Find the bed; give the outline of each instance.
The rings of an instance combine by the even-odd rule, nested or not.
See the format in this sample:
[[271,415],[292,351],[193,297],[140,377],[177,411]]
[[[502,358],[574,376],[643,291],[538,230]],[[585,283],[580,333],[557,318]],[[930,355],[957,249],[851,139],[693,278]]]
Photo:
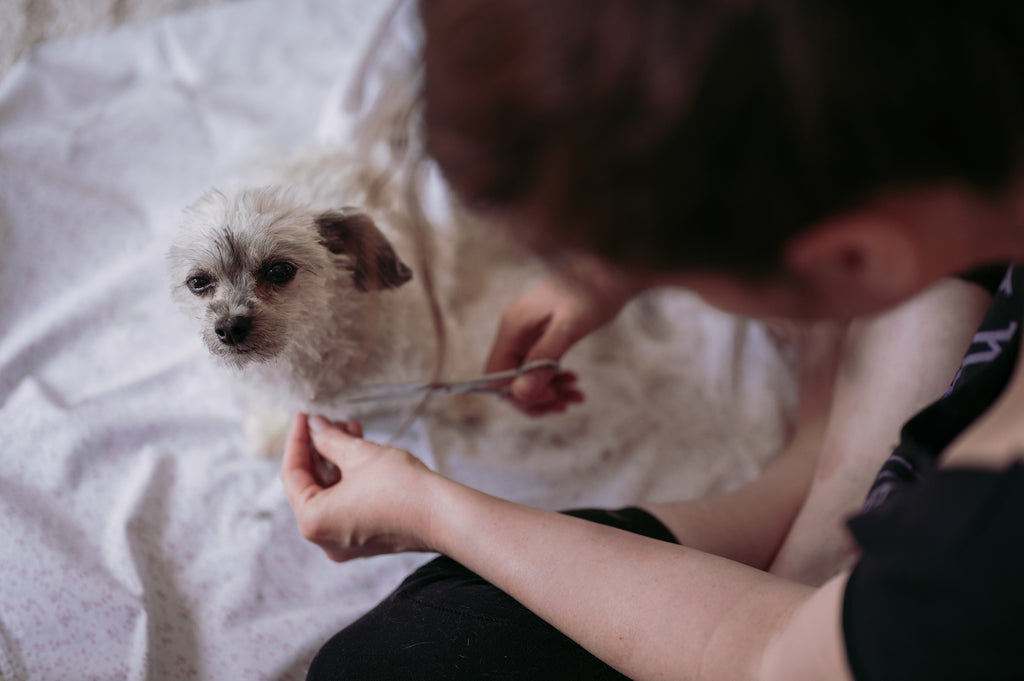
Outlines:
[[[266,158],[342,138],[362,114],[352,103],[353,74],[380,30],[413,30],[411,10],[372,0],[245,0],[172,13],[147,21],[41,44],[25,51],[0,81],[0,678],[12,681],[258,679],[301,679],[318,646],[386,594],[405,574],[430,556],[411,553],[335,564],[299,536],[278,479],[278,462],[247,456],[238,425],[240,409],[223,374],[210,361],[193,327],[171,304],[164,255],[183,207],[209,187]],[[702,494],[735,486],[753,476],[786,438],[795,397],[790,356],[761,325],[716,313],[685,292],[657,291],[632,305],[600,344],[584,345],[564,362],[589,367],[581,378],[590,409],[609,417],[584,421],[569,415],[537,421],[514,415],[475,433],[433,432],[430,423],[416,422],[399,441],[439,471],[490,492],[545,508],[608,506]],[[370,437],[387,438],[394,422],[367,423]],[[376,78],[392,78],[384,59]]]

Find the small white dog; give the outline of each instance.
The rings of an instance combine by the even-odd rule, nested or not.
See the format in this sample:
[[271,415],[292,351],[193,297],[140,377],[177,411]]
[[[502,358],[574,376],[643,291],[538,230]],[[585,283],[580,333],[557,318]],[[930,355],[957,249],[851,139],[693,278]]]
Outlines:
[[[174,299],[200,324],[202,338],[210,353],[236,376],[245,412],[246,443],[253,454],[270,455],[280,452],[290,415],[300,409],[342,418],[367,415],[345,403],[346,392],[368,384],[405,383],[431,378],[437,350],[437,336],[428,296],[422,285],[426,272],[413,273],[412,264],[419,264],[407,213],[397,196],[380,191],[381,185],[359,175],[358,167],[341,154],[328,154],[299,163],[284,171],[287,185],[208,192],[190,208],[169,254]],[[527,269],[506,265],[527,263],[500,234],[474,235],[472,228],[452,226],[430,258],[444,323],[458,332],[447,334],[448,376],[466,377],[480,372],[501,306],[521,289]],[[463,406],[480,401],[460,400]]]

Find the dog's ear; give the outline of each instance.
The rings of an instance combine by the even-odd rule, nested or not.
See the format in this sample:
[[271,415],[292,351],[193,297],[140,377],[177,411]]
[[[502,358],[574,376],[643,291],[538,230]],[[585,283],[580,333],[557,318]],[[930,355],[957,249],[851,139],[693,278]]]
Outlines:
[[412,279],[412,271],[398,256],[391,244],[366,214],[344,210],[325,212],[316,219],[316,225],[322,242],[332,253],[351,255],[354,285],[361,291],[379,290],[397,288]]

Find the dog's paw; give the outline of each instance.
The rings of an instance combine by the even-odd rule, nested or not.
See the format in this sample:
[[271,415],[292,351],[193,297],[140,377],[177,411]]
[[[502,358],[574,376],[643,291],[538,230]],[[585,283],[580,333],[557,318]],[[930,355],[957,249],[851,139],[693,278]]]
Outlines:
[[275,458],[283,454],[286,439],[291,423],[291,414],[281,411],[251,411],[246,413],[243,426],[247,453],[255,457]]

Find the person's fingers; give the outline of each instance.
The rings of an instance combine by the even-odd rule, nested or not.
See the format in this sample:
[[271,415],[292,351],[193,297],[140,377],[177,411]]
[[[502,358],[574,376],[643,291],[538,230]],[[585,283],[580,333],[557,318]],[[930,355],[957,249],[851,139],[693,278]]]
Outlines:
[[550,315],[541,318],[531,323],[523,324],[511,314],[502,315],[497,334],[485,365],[484,373],[493,373],[516,368],[522,364],[526,355],[537,340],[542,336],[550,321]]
[[[510,387],[510,396],[516,401],[522,403],[539,403],[552,400],[561,387],[559,382],[576,381],[575,374],[554,368],[532,370],[517,377]],[[566,335],[553,332],[550,338],[546,337],[540,340],[525,358],[524,363],[545,359],[560,360],[575,340]]]
[[354,437],[361,438],[363,437],[363,428],[360,422],[355,420],[347,421],[339,419],[337,420],[330,420],[324,419],[332,426],[341,430]]
[[[522,364],[547,359],[560,361],[563,356],[579,338],[571,324],[561,323],[556,319],[547,325],[542,335],[537,338],[524,357]],[[520,376],[510,385],[510,393],[515,400],[524,403],[550,401],[551,396],[548,392],[555,378],[566,373],[556,369],[536,369]]]
[[572,403],[580,403],[585,401],[585,394],[575,386],[575,382],[557,385],[556,390],[559,400],[567,404]]
[[336,428],[340,428],[353,437],[362,437],[362,424],[357,421],[335,421],[334,424]]
[[[331,487],[341,481],[342,475],[338,466],[315,450],[312,452],[313,472],[318,482],[325,488]],[[357,438],[363,438],[363,429],[361,423],[355,420],[351,421],[338,420],[333,422],[334,426],[351,436]]]
[[560,396],[557,399],[546,402],[529,405],[521,405],[519,408],[528,415],[533,416],[539,416],[554,413],[561,413],[567,410],[570,404],[584,402],[584,396],[580,393],[575,393],[570,395]]
[[313,445],[322,456],[336,465],[340,464],[339,458],[344,447],[345,440],[352,437],[342,428],[319,414],[308,417],[309,436]]
[[363,427],[359,421],[350,421],[346,423],[345,430],[352,436],[358,438],[362,438],[364,435]]
[[550,387],[550,383],[556,371],[555,369],[539,369],[517,377],[510,386],[510,396],[516,401],[524,404],[548,402],[554,398],[554,390]]
[[285,452],[282,460],[281,477],[286,495],[293,508],[297,508],[322,489],[312,471],[312,458],[306,414],[300,413],[295,416],[286,441]]
[[511,394],[507,397],[515,406],[529,416],[539,416],[554,413],[564,412],[570,404],[579,403],[585,401],[585,394],[575,386],[577,378],[573,372],[559,372],[552,380],[550,384],[535,401],[526,403],[518,401]]
[[309,416],[309,433],[312,444],[316,451],[324,458],[339,468],[344,472],[346,461],[350,463],[357,462],[363,459],[366,454],[365,448],[373,449],[377,446],[362,439],[362,426],[357,422],[347,422],[340,426],[319,415]]
[[578,378],[577,374],[571,371],[559,370],[552,380],[552,384],[559,392],[573,389]]
[[555,407],[584,401],[584,394],[576,386],[577,377],[574,372],[558,370],[546,385],[532,392],[528,399],[524,399],[510,390],[504,395],[511,403],[521,410],[525,411],[529,409],[530,415],[539,415]]
[[[509,387],[510,396],[515,400],[521,403],[532,403],[548,401],[553,397],[552,381],[558,373],[558,368],[543,368],[527,372],[516,378]],[[566,348],[553,343],[537,344],[529,352],[522,363],[545,359],[560,360]]]
[[574,403],[578,404],[584,402],[586,398],[584,393],[578,390],[571,390],[563,396],[567,403]]

